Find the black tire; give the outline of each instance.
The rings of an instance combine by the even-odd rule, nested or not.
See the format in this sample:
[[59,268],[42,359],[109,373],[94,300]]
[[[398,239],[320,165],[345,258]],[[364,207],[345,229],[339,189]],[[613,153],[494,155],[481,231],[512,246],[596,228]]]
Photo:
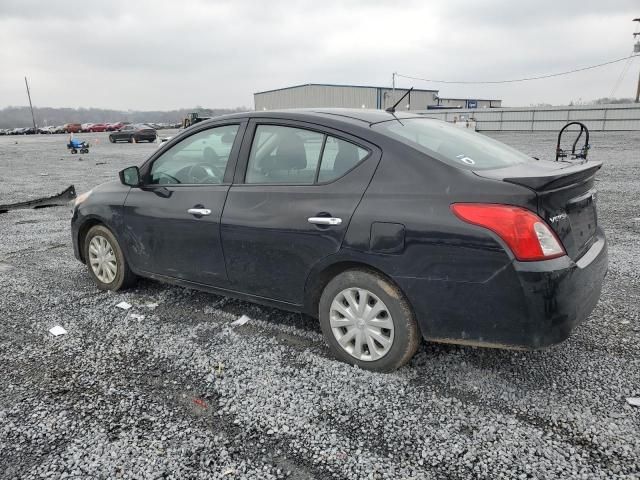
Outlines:
[[71,154],[77,154],[78,152],[75,148],[73,149],[71,149]]
[[[362,269],[346,270],[332,279],[323,290],[319,304],[319,321],[325,339],[336,358],[346,363],[357,365],[361,368],[381,372],[391,372],[406,364],[414,355],[420,343],[420,332],[411,307],[401,291],[385,277],[375,272]],[[365,289],[377,296],[386,306],[392,319],[393,325],[393,340],[389,349],[382,357],[375,360],[362,360],[354,357],[340,345],[333,332],[330,322],[330,311],[332,302],[340,293],[351,288],[360,288]]]
[[130,136],[129,139],[129,143],[137,143],[137,141],[135,137],[136,136]]
[[111,143],[115,143],[116,142],[115,138],[111,135],[109,135],[109,140]]
[[[103,225],[94,225],[87,233],[84,239],[83,248],[85,262],[90,276],[99,289],[116,291],[127,288],[135,284],[137,277],[130,269],[118,241],[109,229]],[[92,238],[100,236],[106,239],[113,252],[116,259],[117,271],[114,279],[109,283],[105,283],[98,278],[91,267],[90,262],[89,246]]]

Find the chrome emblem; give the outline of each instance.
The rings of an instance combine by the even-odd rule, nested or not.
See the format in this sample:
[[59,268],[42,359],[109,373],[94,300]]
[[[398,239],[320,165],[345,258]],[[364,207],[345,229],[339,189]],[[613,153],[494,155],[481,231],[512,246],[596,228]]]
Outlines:
[[549,218],[549,221],[553,223],[566,219],[568,217],[566,213],[563,213],[559,214]]

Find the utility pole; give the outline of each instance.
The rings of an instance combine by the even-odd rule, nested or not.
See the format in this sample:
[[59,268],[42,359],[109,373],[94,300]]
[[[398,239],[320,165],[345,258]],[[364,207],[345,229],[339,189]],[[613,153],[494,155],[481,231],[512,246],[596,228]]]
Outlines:
[[30,93],[27,77],[25,75],[25,83],[29,101],[32,119],[34,131],[35,134],[36,132],[36,124],[33,109]]
[[[640,103],[640,72],[639,72],[637,88],[635,100],[635,103]],[[640,41],[639,41],[635,43],[634,48],[634,54],[639,53],[640,53]],[[635,40],[639,35],[640,37],[640,30],[639,32],[635,32],[633,35]],[[640,18],[636,18],[632,21],[637,22],[639,22],[639,26],[640,24]]]

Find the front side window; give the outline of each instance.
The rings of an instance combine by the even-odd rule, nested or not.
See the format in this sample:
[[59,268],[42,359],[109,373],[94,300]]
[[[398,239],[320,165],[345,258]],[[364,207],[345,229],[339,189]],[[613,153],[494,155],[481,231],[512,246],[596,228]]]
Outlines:
[[468,131],[442,121],[430,119],[403,119],[401,121],[393,120],[375,124],[374,128],[384,131],[390,136],[419,150],[436,159],[457,167],[472,170],[478,170],[499,168],[531,161],[531,158],[515,149],[482,134]]
[[228,125],[208,129],[190,136],[173,146],[154,161],[149,176],[149,184],[219,184],[223,182],[224,175],[232,148],[239,126],[235,125]]
[[246,177],[246,183],[313,184],[324,139],[324,134],[303,129],[272,125],[258,125],[254,137],[248,163]]

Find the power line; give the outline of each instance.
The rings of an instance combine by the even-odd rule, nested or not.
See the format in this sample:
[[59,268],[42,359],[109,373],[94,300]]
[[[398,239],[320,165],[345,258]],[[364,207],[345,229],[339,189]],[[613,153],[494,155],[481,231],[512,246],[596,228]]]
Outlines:
[[582,71],[593,69],[612,64],[627,60],[635,56],[634,54],[629,56],[606,62],[599,64],[563,72],[538,76],[517,79],[489,81],[458,81],[444,80],[428,79],[406,75],[399,73],[395,74],[399,77],[416,80],[435,83],[456,84],[499,84],[512,83],[536,80],[566,75]]
[[629,57],[627,62],[625,63],[622,71],[616,82],[613,87],[609,96],[611,98],[613,98],[617,90],[625,76],[628,70],[632,60],[632,57]]

